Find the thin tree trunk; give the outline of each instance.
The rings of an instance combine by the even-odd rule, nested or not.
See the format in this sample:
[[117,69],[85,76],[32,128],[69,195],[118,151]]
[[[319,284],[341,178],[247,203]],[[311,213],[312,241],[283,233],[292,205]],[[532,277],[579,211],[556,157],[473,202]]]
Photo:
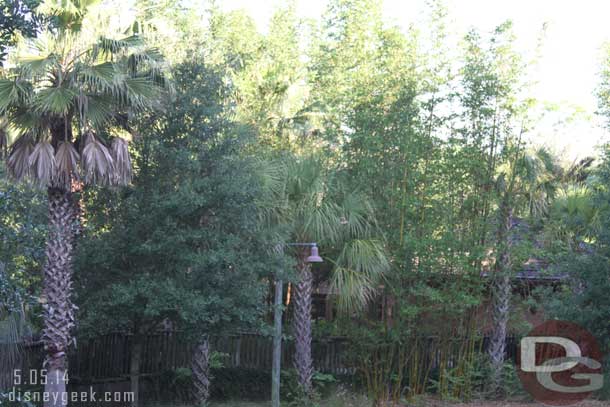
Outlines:
[[74,325],[74,312],[75,308],[71,301],[72,281],[72,262],[74,242],[75,215],[72,194],[64,189],[50,187],[48,191],[49,211],[49,234],[46,246],[46,261],[44,266],[43,309],[44,320],[43,339],[45,350],[45,366],[48,378],[45,388],[49,400],[44,403],[44,407],[57,407],[67,405],[66,381],[67,375],[67,351],[73,339],[71,332]]
[[210,372],[210,349],[208,337],[204,336],[196,347],[194,351],[192,362],[193,396],[196,406],[206,406],[210,396],[211,373]]
[[493,328],[490,340],[489,353],[491,364],[491,369],[492,375],[490,379],[491,391],[492,396],[501,397],[503,385],[503,369],[506,344],[507,327],[509,316],[511,285],[509,275],[497,277],[493,288],[494,292],[493,305]]
[[506,345],[507,328],[510,310],[510,299],[512,291],[511,276],[512,265],[511,254],[513,242],[512,230],[514,222],[512,212],[508,210],[504,210],[503,221],[501,227],[502,229],[499,234],[499,242],[500,252],[499,257],[492,280],[492,309],[493,327],[490,340],[490,345],[488,350],[491,366],[490,389],[491,396],[499,398],[503,396],[503,370]]
[[134,334],[133,339],[132,346],[130,354],[130,391],[132,394],[133,401],[132,404],[133,407],[138,407],[139,403],[139,386],[140,370],[142,355],[142,345],[141,336],[137,334]]
[[293,326],[295,338],[295,348],[294,364],[297,372],[299,383],[306,394],[311,393],[312,387],[313,365],[311,349],[312,340],[311,317],[312,301],[313,277],[310,266],[306,263],[304,258],[301,258],[298,265],[299,271],[299,280],[296,285],[295,296],[295,306],[294,311]]

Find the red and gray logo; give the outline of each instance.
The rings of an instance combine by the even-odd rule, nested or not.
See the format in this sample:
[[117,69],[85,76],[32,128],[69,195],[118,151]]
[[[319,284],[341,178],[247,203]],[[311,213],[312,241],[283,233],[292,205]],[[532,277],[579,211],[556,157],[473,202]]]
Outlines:
[[518,355],[518,371],[520,379],[525,389],[539,402],[553,406],[565,406],[577,403],[587,398],[593,392],[603,387],[602,360],[602,354],[595,338],[588,331],[576,324],[565,321],[548,321],[536,327],[525,337],[521,340]]

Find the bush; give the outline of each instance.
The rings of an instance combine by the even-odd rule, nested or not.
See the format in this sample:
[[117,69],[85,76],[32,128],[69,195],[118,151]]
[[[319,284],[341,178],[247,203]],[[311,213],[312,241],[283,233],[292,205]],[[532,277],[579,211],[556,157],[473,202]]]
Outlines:
[[214,378],[211,385],[211,395],[212,399],[223,400],[232,399],[255,400],[266,400],[270,398],[271,382],[271,373],[266,370],[241,368],[216,368],[211,370]]

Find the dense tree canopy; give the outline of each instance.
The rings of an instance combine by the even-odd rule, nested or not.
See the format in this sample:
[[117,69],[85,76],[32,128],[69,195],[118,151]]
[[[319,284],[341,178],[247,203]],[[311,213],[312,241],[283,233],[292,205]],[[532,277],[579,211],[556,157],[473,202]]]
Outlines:
[[[610,155],[607,148],[569,164],[567,157],[535,141],[541,103],[532,97],[530,61],[518,47],[510,20],[487,32],[474,29],[456,35],[451,28],[451,17],[442,1],[430,1],[422,21],[403,30],[384,21],[381,2],[370,0],[330,0],[321,21],[302,20],[293,1],[278,5],[264,31],[243,11],[226,11],[214,2],[134,1],[128,24],[113,14],[123,7],[116,1],[20,1],[2,1],[0,44],[8,62],[0,72],[0,155],[9,170],[0,172],[0,293],[0,336],[14,312],[27,318],[36,338],[43,324],[40,308],[51,309],[40,270],[54,245],[75,250],[74,302],[78,307],[75,335],[85,338],[118,331],[132,335],[137,346],[147,334],[170,327],[208,352],[207,336],[248,332],[267,333],[271,281],[278,276],[290,282],[290,294],[283,299],[294,324],[285,330],[297,343],[299,380],[310,398],[313,372],[310,338],[327,333],[346,336],[354,344],[350,356],[371,400],[378,405],[433,390],[444,398],[470,399],[480,392],[497,396],[510,394],[511,372],[504,360],[507,336],[526,334],[531,308],[540,307],[546,318],[563,318],[582,324],[609,350],[608,264],[610,257]],[[605,50],[596,93],[600,117],[610,123],[610,60]],[[312,321],[312,294],[325,289],[334,321]],[[326,264],[312,267],[305,262],[309,254],[288,244],[317,242]],[[544,264],[532,280],[554,282],[532,292],[521,271],[528,261]],[[434,371],[423,368],[424,341],[432,341],[439,356]],[[45,226],[42,187],[49,187],[50,223]],[[61,236],[57,233],[58,201],[66,208]],[[448,358],[456,337],[463,341],[456,361]],[[482,337],[490,337],[487,355],[478,348]],[[55,279],[70,291],[70,273]],[[58,275],[45,265],[46,281]]]

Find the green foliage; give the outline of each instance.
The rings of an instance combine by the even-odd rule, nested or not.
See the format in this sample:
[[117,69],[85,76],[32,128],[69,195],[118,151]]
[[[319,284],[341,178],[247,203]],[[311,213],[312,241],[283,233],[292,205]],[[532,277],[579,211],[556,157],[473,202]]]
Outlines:
[[0,62],[3,62],[7,54],[7,49],[15,44],[16,40],[16,36],[20,35],[26,37],[35,37],[38,31],[47,21],[35,12],[36,7],[40,4],[40,0],[2,0],[0,3]]
[[607,126],[610,125],[610,43],[606,43],[603,48],[603,54],[600,69],[600,82],[597,89],[597,96],[599,112],[598,112],[605,121]]
[[19,186],[11,184],[0,173],[0,233],[2,237],[0,241],[0,262],[3,266],[6,275],[24,289],[28,288],[30,293],[35,293],[40,279],[37,272],[41,266],[44,256],[44,240],[46,236],[46,208],[44,194],[30,186]]
[[[493,272],[517,273],[529,257],[552,259],[554,273],[568,273],[569,284],[547,294],[541,312],[580,323],[597,336],[608,351],[608,300],[610,154],[606,148],[601,166],[590,175],[591,160],[563,169],[549,152],[526,143],[533,122],[525,59],[515,49],[511,22],[505,22],[489,33],[469,31],[457,46],[450,35],[449,16],[441,1],[431,1],[424,30],[411,26],[406,33],[384,23],[381,3],[371,0],[331,0],[320,25],[301,21],[291,1],[277,7],[264,34],[257,30],[255,20],[241,11],[224,12],[212,3],[204,18],[196,3],[138,0],[135,24],[109,31],[117,2],[45,2],[40,11],[53,17],[53,27],[36,31],[41,20],[31,14],[35,1],[3,1],[0,47],[13,46],[16,32],[35,37],[9,49],[17,68],[1,71],[0,118],[0,155],[5,156],[14,137],[23,134],[9,163],[17,178],[32,176],[45,183],[54,178],[52,163],[71,169],[82,156],[85,182],[108,184],[120,179],[127,188],[110,190],[87,188],[82,194],[85,224],[75,276],[81,336],[124,329],[141,335],[167,321],[196,340],[200,335],[260,327],[270,275],[291,265],[272,253],[278,242],[317,242],[332,271],[322,277],[339,295],[340,323],[318,322],[314,333],[320,337],[343,334],[355,343],[351,357],[374,402],[434,391],[443,399],[469,400],[479,391],[487,369],[472,345],[481,337],[481,306],[490,295],[485,277]],[[39,272],[44,236],[42,196],[27,187],[0,183],[0,262],[3,266],[1,316],[39,293]],[[216,398],[243,398],[268,394],[269,373],[214,367]],[[598,91],[599,114],[610,118],[610,62],[604,57]],[[441,361],[433,371],[417,368],[424,338],[436,337]],[[313,401],[299,392],[294,372],[283,372],[283,395],[294,404]],[[189,371],[179,370],[165,373],[164,384],[175,389],[176,397],[186,392]],[[450,366],[444,358],[456,337],[465,344],[458,362]],[[164,60],[172,62],[175,96],[160,109],[161,96],[170,97]],[[504,376],[505,393],[512,395],[518,387],[509,365]],[[511,215],[519,224],[515,243],[502,228]],[[321,393],[334,382],[333,377],[317,373],[314,379]],[[134,176],[123,170],[118,178],[109,169],[128,166],[128,151],[134,156]],[[99,142],[85,144],[85,127],[98,131]],[[117,136],[132,139],[130,146],[104,143]],[[511,320],[520,320],[521,304],[514,305]],[[75,143],[72,149],[59,142],[65,138]]]
[[253,171],[246,171],[253,163],[236,152],[247,140],[247,135],[229,120],[230,106],[223,105],[223,96],[228,92],[218,73],[200,64],[186,63],[176,69],[177,103],[163,114],[144,119],[140,132],[145,135],[135,146],[135,164],[139,171],[134,181],[134,187],[118,191],[93,191],[86,197],[93,216],[88,220],[88,233],[82,244],[78,264],[78,278],[82,332],[91,334],[119,329],[140,333],[156,329],[161,321],[168,320],[197,339],[202,333],[232,331],[255,325],[264,305],[261,276],[265,271],[264,243],[259,232],[255,205],[260,189]]
[[214,378],[212,385],[212,398],[218,400],[254,400],[267,399],[271,388],[271,375],[269,371],[243,368],[223,368],[211,370]]
[[36,298],[39,292],[41,279],[39,271],[44,257],[43,249],[46,230],[44,196],[38,191],[26,185],[19,186],[9,183],[0,171],[0,343],[3,349],[0,355],[0,375],[10,377],[14,368],[20,364],[24,355],[22,344],[26,340],[31,338],[38,323],[37,313],[38,309]]
[[298,375],[294,369],[286,369],[281,371],[281,399],[287,401],[287,405],[293,407],[312,407],[319,406],[322,399],[328,398],[338,382],[338,380],[334,375],[320,372],[315,372],[312,378],[313,392],[310,394],[306,394],[298,382]]

